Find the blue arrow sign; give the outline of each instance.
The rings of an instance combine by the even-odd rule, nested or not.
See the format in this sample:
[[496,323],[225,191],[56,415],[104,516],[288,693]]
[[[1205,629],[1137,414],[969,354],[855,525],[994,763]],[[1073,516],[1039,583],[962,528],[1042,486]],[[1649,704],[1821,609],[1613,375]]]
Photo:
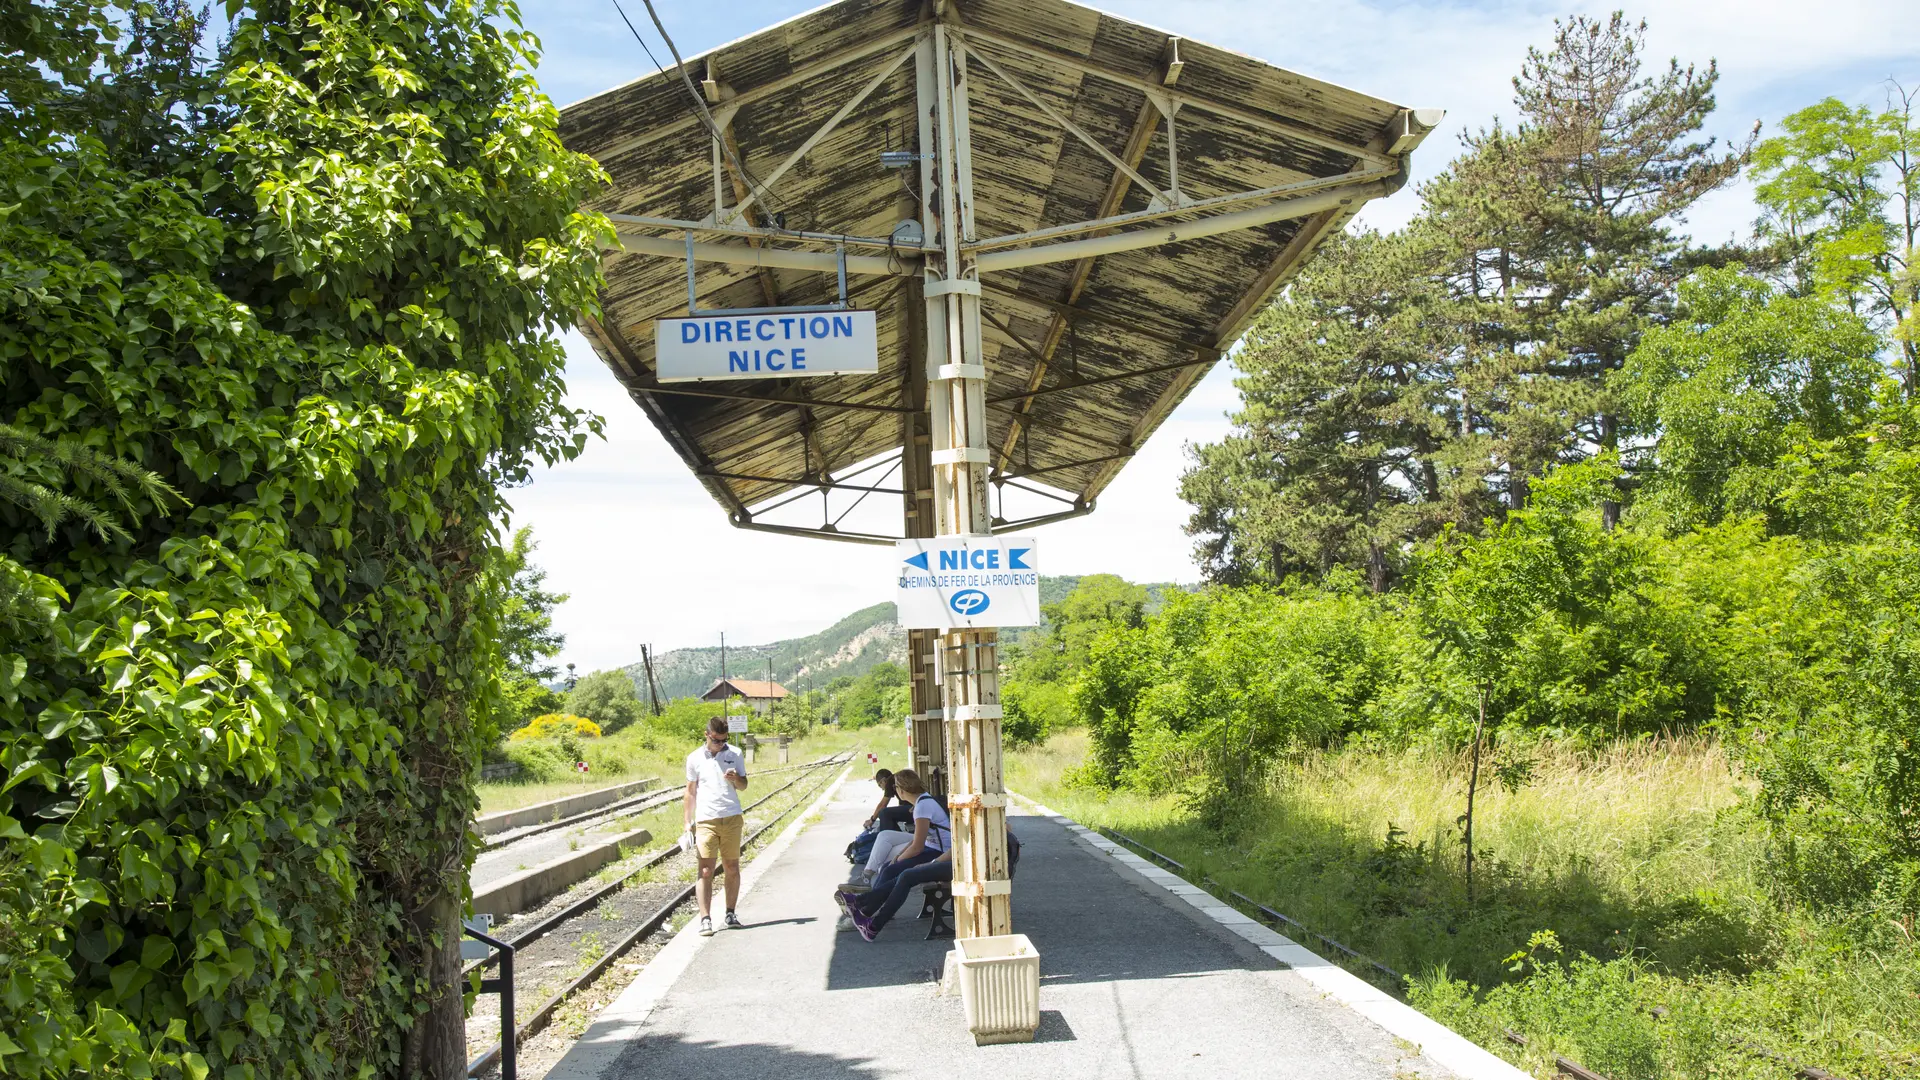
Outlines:
[[901,625],[915,629],[979,628],[1036,625],[1041,621],[1039,598],[1039,546],[1033,537],[969,535],[903,539],[896,543],[896,612]]

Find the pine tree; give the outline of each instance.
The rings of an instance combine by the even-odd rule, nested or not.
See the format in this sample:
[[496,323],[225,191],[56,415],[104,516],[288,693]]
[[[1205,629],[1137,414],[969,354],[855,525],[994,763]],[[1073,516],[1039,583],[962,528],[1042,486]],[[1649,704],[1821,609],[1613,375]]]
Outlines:
[[[1508,482],[1509,505],[1524,503],[1527,479],[1549,464],[1620,448],[1618,409],[1606,389],[1606,375],[1620,367],[1644,331],[1669,319],[1676,285],[1694,265],[1676,228],[1695,201],[1734,178],[1750,154],[1751,144],[1724,151],[1699,134],[1715,104],[1716,66],[1710,61],[1703,72],[1674,60],[1655,75],[1644,72],[1644,23],[1630,24],[1618,12],[1604,22],[1581,16],[1559,23],[1550,50],[1531,49],[1513,88],[1520,121],[1511,132],[1497,125],[1467,139],[1468,156],[1424,192],[1443,227],[1459,244],[1455,280],[1471,365],[1461,378],[1470,401],[1480,390]],[[1617,519],[1618,503],[1607,504],[1608,524]]]
[[1402,545],[1476,509],[1486,489],[1454,451],[1458,405],[1447,392],[1455,350],[1446,339],[1450,323],[1434,316],[1444,297],[1435,285],[1433,238],[1417,232],[1385,236],[1372,233],[1336,238],[1254,328],[1237,360],[1244,405],[1227,440],[1192,450],[1195,466],[1183,477],[1182,496],[1197,507],[1187,531],[1202,538],[1196,550],[1210,580],[1276,582],[1295,572],[1319,576],[1340,565],[1363,571],[1376,592],[1388,587]]

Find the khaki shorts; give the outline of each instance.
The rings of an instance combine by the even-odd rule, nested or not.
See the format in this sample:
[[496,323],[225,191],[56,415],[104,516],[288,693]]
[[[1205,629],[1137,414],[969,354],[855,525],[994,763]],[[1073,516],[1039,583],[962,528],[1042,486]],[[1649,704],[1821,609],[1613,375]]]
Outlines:
[[695,824],[695,843],[697,857],[704,860],[718,859],[724,862],[738,861],[740,856],[744,818],[742,814],[724,818],[700,821]]

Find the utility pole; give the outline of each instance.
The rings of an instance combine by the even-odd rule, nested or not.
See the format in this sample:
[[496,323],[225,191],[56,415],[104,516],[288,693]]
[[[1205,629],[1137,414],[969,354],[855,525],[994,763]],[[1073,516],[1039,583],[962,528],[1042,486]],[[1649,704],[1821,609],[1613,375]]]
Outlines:
[[[992,533],[987,477],[992,452],[988,449],[980,283],[977,262],[961,246],[976,240],[965,48],[951,24],[952,10],[943,2],[916,55],[922,220],[935,249],[925,259],[919,292],[924,305],[925,361],[921,375],[926,380],[934,535],[984,535]],[[937,662],[942,694],[938,708],[944,730],[943,757],[951,811],[956,935],[965,938],[1009,934],[1011,925],[996,629],[960,629],[939,635]]]
[[650,646],[642,644],[643,662],[647,679],[652,713],[656,717],[661,715],[662,711],[654,669],[651,660]]

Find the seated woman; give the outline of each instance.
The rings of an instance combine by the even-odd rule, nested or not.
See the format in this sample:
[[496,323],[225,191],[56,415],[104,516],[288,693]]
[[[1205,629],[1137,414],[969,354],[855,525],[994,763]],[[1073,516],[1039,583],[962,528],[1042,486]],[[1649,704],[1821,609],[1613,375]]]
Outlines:
[[883,768],[874,773],[874,781],[881,790],[880,799],[863,825],[862,831],[847,848],[847,856],[856,866],[846,884],[851,887],[864,888],[869,884],[878,871],[909,838],[904,828],[910,827],[912,808],[898,795],[893,771]]
[[896,787],[904,794],[913,797],[914,831],[909,841],[878,873],[866,894],[844,889],[835,894],[864,939],[871,940],[907,899],[912,889],[926,882],[951,877],[950,845],[951,837],[950,818],[939,800],[926,793],[918,775],[905,768],[895,774]]

